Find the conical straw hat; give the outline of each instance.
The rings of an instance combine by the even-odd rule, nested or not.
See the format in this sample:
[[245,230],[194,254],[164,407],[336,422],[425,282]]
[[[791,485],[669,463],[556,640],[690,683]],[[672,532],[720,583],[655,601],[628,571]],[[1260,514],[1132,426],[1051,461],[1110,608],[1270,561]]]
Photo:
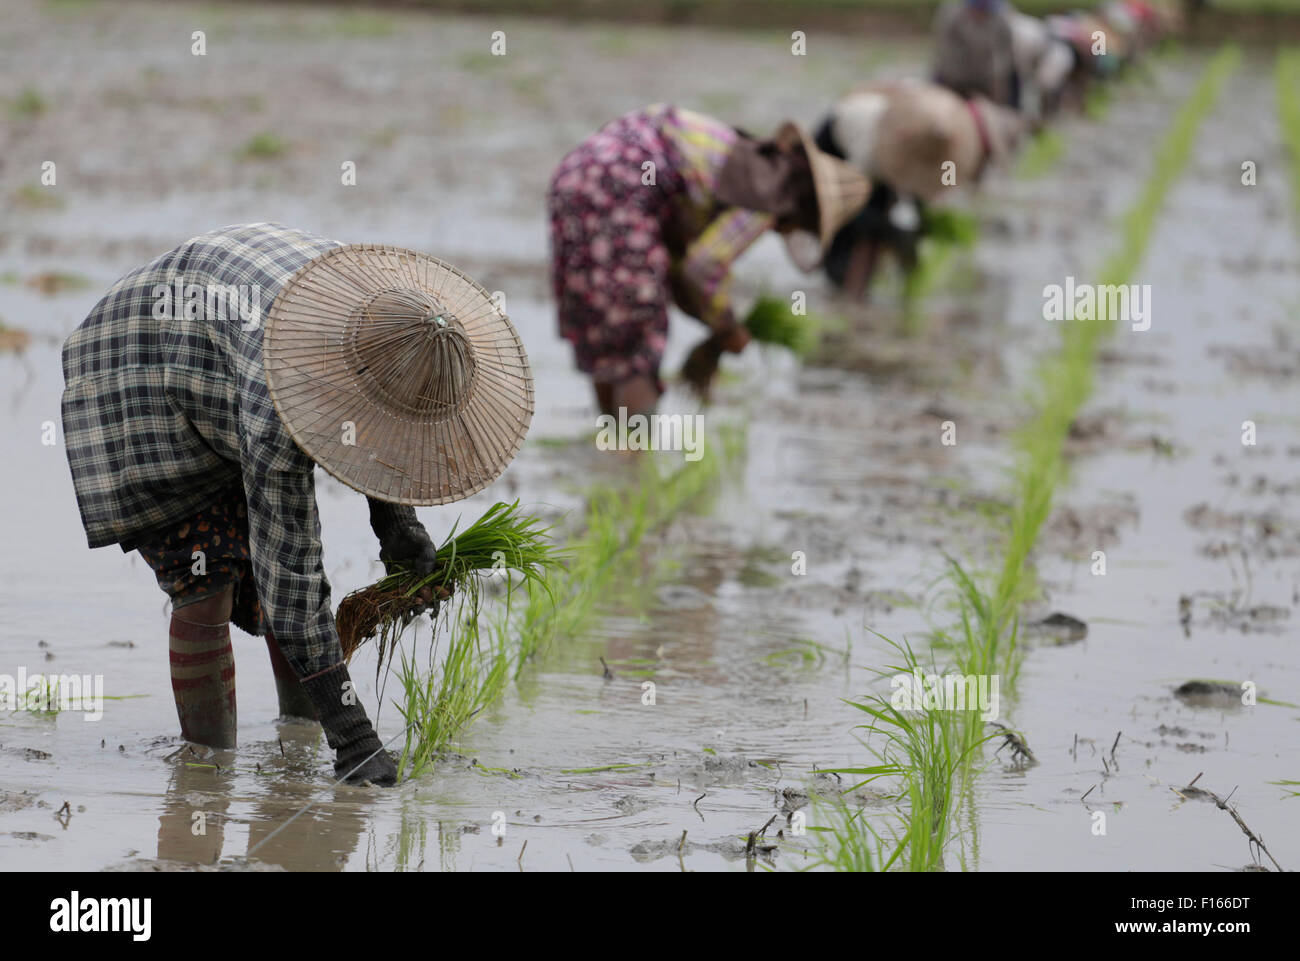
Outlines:
[[317,463],[347,486],[386,502],[423,506],[453,502],[481,490],[503,471],[520,449],[534,410],[533,384],[526,353],[514,327],[483,288],[454,267],[425,254],[387,246],[366,244],[337,247],[303,266],[279,293],[268,316],[264,336],[264,360],[269,393],[292,439]]
[[819,264],[837,232],[862,209],[870,194],[870,183],[865,176],[844,162],[820,150],[798,124],[787,121],[777,130],[774,140],[785,148],[797,143],[802,145],[807,156],[813,179],[819,214],[818,236],[814,237],[804,231],[793,231],[785,235],[787,250],[796,265],[805,271],[811,271]]
[[932,201],[945,190],[943,175],[945,162],[952,162],[960,184],[980,168],[983,152],[979,131],[970,107],[963,98],[947,88],[931,83],[898,85],[889,93],[889,105],[882,115],[877,130],[874,173],[901,195]]

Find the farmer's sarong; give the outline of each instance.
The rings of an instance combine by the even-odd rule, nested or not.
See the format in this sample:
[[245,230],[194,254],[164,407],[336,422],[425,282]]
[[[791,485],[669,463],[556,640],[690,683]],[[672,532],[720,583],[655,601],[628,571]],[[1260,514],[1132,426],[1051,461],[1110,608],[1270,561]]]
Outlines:
[[[234,584],[234,603],[231,621],[244,632],[257,636],[265,635],[266,629],[252,573],[246,499],[241,488],[226,488],[208,505],[187,519],[146,538],[136,549],[154,571],[160,588],[172,598],[174,611],[217,594]],[[200,551],[202,559],[201,574],[195,571]]]
[[[670,197],[681,190],[680,163],[659,131],[659,117],[644,111],[618,118],[582,143],[563,160],[553,178],[548,197],[552,246],[554,291],[558,306],[560,335],[573,343],[577,367],[599,383],[615,383],[637,374],[656,378],[667,340],[670,255],[662,229],[672,214]],[[654,164],[654,184],[643,184],[644,163]]]
[[774,224],[771,214],[721,204],[717,196],[717,179],[740,135],[732,126],[688,110],[660,104],[620,117],[586,140],[563,160],[553,178],[548,197],[552,239],[553,277],[561,335],[573,343],[577,366],[597,383],[614,383],[639,374],[658,379],[658,368],[667,340],[669,299],[711,328],[719,329],[732,321],[728,290],[731,264]]

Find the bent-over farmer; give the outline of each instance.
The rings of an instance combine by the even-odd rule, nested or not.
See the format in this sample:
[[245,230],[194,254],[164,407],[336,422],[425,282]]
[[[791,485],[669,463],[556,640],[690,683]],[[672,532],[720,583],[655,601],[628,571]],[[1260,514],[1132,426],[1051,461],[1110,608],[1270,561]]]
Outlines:
[[483,289],[449,265],[423,254],[386,246],[346,245],[278,224],[229,226],[192,239],[118,281],[67,340],[62,354],[66,385],[62,407],[68,457],[83,523],[91,548],[115,544],[140,553],[172,600],[170,655],[172,684],[183,737],[216,748],[233,748],[236,737],[235,669],[228,623],[266,639],[283,714],[318,719],[336,756],[335,774],[355,782],[394,784],[397,771],[354,692],[336,632],[324,568],[313,474],[316,465],[365,496],[383,562],[429,573],[437,553],[413,508],[463,499],[494,480],[517,452],[531,419],[534,393],[526,355],[514,328]]
[[1019,108],[1019,84],[1015,66],[1013,34],[1007,14],[1009,8],[1003,0],[947,0],[936,13],[934,25],[935,47],[933,80],[966,98],[979,94],[998,105]]
[[578,369],[591,377],[601,413],[650,412],[665,389],[658,373],[667,338],[669,300],[713,331],[691,356],[684,372],[697,389],[705,391],[723,351],[738,353],[748,344],[748,332],[732,312],[728,291],[731,264],[769,228],[784,234],[792,257],[801,269],[813,270],[834,233],[866,200],[869,185],[859,173],[817,149],[794,123],[785,123],[771,139],[758,139],[720,121],[674,106],[653,104],[612,121],[569,153],[553,175],[549,195],[554,287],[561,335],[572,343]]

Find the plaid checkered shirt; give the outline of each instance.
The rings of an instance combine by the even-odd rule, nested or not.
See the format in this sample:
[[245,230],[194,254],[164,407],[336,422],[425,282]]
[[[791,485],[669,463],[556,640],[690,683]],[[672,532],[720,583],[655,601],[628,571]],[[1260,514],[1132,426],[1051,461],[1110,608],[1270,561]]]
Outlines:
[[262,613],[296,672],[305,677],[342,661],[325,573],[311,459],[295,444],[278,416],[268,391],[263,364],[263,321],[281,288],[302,265],[341,244],[276,223],[228,226],[194,238],[116,282],[62,348],[65,383],[62,408],[66,447],[83,524],[91,548],[117,543],[128,551],[158,529],[180,522],[211,501],[217,491],[239,484],[247,497],[250,551]]

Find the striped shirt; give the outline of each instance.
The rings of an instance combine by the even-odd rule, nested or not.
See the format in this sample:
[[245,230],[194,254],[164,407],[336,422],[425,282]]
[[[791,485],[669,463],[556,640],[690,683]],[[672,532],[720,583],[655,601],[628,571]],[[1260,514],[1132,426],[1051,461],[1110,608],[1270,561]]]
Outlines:
[[183,521],[228,487],[242,486],[247,499],[250,551],[262,612],[291,664],[304,677],[342,660],[330,604],[329,585],[324,572],[312,461],[293,441],[277,414],[267,388],[262,355],[263,322],[281,288],[299,268],[339,243],[277,224],[263,223],[225,227],[192,239],[117,281],[63,346],[64,389],[62,411],[67,453],[83,523],[91,548],[117,543],[127,551],[161,528]]
[[730,272],[732,263],[775,223],[772,215],[736,207],[718,208],[715,192],[718,176],[739,135],[732,127],[711,118],[677,107],[655,105],[646,110],[657,117],[661,134],[680,160],[678,172],[687,188],[676,212],[678,224],[691,241],[673,266],[675,290],[684,288],[679,305],[715,329],[730,318]]

